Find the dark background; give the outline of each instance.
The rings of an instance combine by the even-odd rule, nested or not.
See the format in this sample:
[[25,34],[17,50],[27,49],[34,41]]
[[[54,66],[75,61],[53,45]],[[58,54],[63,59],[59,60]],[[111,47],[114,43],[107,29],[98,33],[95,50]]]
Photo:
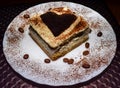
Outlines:
[[[41,2],[46,2],[46,1],[55,1],[55,0],[0,0],[0,7],[13,6],[13,5],[20,5],[20,4],[36,4]],[[116,18],[116,20],[117,20],[120,26],[120,0],[103,0],[106,3],[109,9],[109,8],[113,15],[114,15],[115,18]],[[76,1],[84,1],[84,2],[87,2],[88,0],[76,0]],[[90,1],[94,1],[94,0],[89,0],[89,3]],[[96,0],[96,1],[99,1],[99,0]],[[73,0],[74,2],[75,0]],[[70,1],[70,0],[67,0]],[[61,0],[62,1],[62,0]],[[71,0],[72,1],[72,0]]]

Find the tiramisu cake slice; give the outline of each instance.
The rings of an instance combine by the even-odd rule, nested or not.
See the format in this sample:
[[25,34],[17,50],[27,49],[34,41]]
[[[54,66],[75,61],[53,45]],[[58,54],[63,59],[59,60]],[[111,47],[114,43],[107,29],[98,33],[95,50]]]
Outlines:
[[83,17],[77,15],[69,9],[65,7],[60,7],[58,8],[52,8],[43,14],[37,14],[30,18],[29,22],[30,24],[29,31],[30,29],[30,34],[33,39],[41,48],[52,60],[55,60],[62,56],[63,56],[78,46],[84,42],[89,38],[88,33],[89,35],[90,29],[88,27],[88,23],[86,21]]

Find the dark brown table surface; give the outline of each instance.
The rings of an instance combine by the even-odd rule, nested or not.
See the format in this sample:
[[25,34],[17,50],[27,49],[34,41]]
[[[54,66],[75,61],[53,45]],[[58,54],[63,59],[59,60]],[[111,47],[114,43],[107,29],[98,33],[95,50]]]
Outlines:
[[[0,88],[52,88],[54,87],[45,85],[37,84],[31,81],[24,78],[15,72],[10,66],[7,62],[3,53],[3,48],[2,41],[3,43],[4,32],[5,32],[7,27],[9,24],[13,19],[16,16],[22,11],[23,11],[28,8],[35,5],[45,2],[47,2],[47,0],[40,0],[42,1],[37,1],[33,3],[29,2],[17,4],[2,6],[0,6]],[[114,57],[112,62],[108,68],[98,76],[89,81],[85,82],[86,83],[81,83],[71,86],[66,86],[56,87],[59,88],[81,88],[79,87],[86,88],[120,88],[120,27],[115,19],[107,7],[104,1],[102,0],[74,0],[74,2],[82,4],[93,9],[98,12],[103,16],[106,18],[113,28],[115,32],[117,40],[117,48],[116,52],[115,57]]]

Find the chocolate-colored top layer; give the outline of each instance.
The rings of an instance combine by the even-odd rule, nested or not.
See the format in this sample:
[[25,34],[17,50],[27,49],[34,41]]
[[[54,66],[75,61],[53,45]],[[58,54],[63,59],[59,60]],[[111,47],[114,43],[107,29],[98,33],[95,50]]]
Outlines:
[[59,15],[53,12],[48,12],[46,13],[41,15],[42,20],[48,27],[52,32],[54,35],[54,36],[58,36],[60,34],[72,24],[77,18],[74,14],[65,14]]

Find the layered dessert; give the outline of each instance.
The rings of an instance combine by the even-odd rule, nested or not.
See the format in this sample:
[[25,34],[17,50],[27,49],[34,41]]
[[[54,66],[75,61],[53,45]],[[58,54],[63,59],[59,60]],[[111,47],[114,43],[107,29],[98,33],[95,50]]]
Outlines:
[[37,14],[33,16],[29,19],[30,27],[29,26],[30,34],[30,35],[32,38],[40,47],[50,58],[52,60],[56,60],[61,57],[63,56],[80,45],[81,44],[85,42],[85,41],[89,39],[89,37],[88,35],[90,32],[89,26],[87,22],[83,17],[78,15],[70,10],[69,8],[64,7],[61,7],[57,8],[52,8],[48,10],[48,11],[43,14]]

